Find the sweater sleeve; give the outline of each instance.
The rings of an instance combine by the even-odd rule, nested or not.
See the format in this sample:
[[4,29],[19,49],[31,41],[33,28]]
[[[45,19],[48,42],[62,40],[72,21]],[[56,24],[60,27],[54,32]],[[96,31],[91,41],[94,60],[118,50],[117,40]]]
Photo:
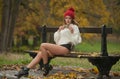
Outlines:
[[54,34],[54,40],[56,44],[57,44],[60,38],[60,32],[58,31],[57,30]]
[[82,40],[78,26],[74,25],[73,27],[74,31],[72,35],[72,41],[74,45],[78,44],[82,42]]

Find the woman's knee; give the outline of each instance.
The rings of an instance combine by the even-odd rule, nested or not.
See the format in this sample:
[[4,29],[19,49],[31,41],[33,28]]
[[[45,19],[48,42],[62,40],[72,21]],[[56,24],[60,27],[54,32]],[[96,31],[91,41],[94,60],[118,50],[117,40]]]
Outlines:
[[40,47],[41,53],[42,54],[48,53],[47,52],[47,43],[42,43]]
[[41,43],[40,48],[41,50],[41,48],[45,48],[47,44],[45,43]]
[[40,58],[42,55],[42,53],[40,52],[37,54],[38,55],[36,56]]

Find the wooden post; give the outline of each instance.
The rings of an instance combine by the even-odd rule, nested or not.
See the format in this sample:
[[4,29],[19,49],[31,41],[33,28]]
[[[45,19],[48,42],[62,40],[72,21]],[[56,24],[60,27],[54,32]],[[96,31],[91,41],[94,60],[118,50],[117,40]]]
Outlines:
[[42,28],[42,34],[41,32],[42,36],[42,43],[46,42],[47,40],[47,35],[46,26],[45,24]]
[[108,56],[107,47],[106,35],[107,36],[106,30],[106,26],[104,24],[101,30],[101,38],[102,36],[101,41],[101,50],[102,56]]

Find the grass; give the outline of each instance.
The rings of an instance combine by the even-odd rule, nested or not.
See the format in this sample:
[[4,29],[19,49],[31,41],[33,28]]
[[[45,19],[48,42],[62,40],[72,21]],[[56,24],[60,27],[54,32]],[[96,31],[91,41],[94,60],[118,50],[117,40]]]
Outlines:
[[113,54],[117,53],[115,54],[120,54],[120,41],[118,42],[114,42],[108,41],[108,52]]
[[[82,43],[76,46],[74,50],[76,51],[85,52],[90,52],[88,53],[93,52],[101,52],[101,41],[99,40],[96,41],[94,40],[90,42],[88,41],[82,42]],[[107,44],[107,48],[108,54],[120,54],[120,42],[118,41],[108,41]]]
[[73,58],[64,58],[58,57],[54,59],[51,61],[51,64],[55,65],[66,66],[74,66],[79,67],[90,68],[95,67],[91,64],[87,62],[89,61],[87,59],[83,59]]
[[82,42],[82,43],[76,46],[74,50],[76,51],[85,52],[90,52],[88,53],[93,52],[99,52],[100,50],[100,44],[98,42],[94,42],[94,45],[93,43],[89,43],[87,40],[86,42]]
[[[22,65],[20,64],[24,64],[24,65],[29,63],[32,59],[28,54],[25,54],[21,53],[23,54],[18,53],[20,54],[14,53],[10,53],[6,54],[0,54],[0,67],[3,65],[19,64]],[[71,58],[64,58],[56,57],[58,58],[54,58],[51,62],[52,65],[67,66],[74,66],[86,68],[93,68],[96,66],[94,66],[90,63],[89,63],[87,59],[83,59]],[[80,44],[76,46],[74,50],[77,51],[84,52],[82,53],[86,52],[88,53],[95,52],[100,52],[101,48],[100,50],[101,46],[100,41],[96,41],[88,42],[90,41],[85,41]],[[120,43],[116,41],[108,41],[108,53],[113,54],[118,53],[116,54],[120,54]],[[114,71],[120,71],[120,61],[118,61],[112,68],[111,70]]]
[[18,64],[26,64],[30,62],[31,60],[30,56],[27,54],[17,54],[13,53],[10,53],[6,54],[0,54],[0,66],[5,65]]

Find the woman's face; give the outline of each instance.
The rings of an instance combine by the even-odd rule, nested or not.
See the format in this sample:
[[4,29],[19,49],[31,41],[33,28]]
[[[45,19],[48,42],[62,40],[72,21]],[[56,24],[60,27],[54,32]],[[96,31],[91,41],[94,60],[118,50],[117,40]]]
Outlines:
[[72,20],[73,19],[69,16],[66,16],[65,19],[65,24],[71,24]]

